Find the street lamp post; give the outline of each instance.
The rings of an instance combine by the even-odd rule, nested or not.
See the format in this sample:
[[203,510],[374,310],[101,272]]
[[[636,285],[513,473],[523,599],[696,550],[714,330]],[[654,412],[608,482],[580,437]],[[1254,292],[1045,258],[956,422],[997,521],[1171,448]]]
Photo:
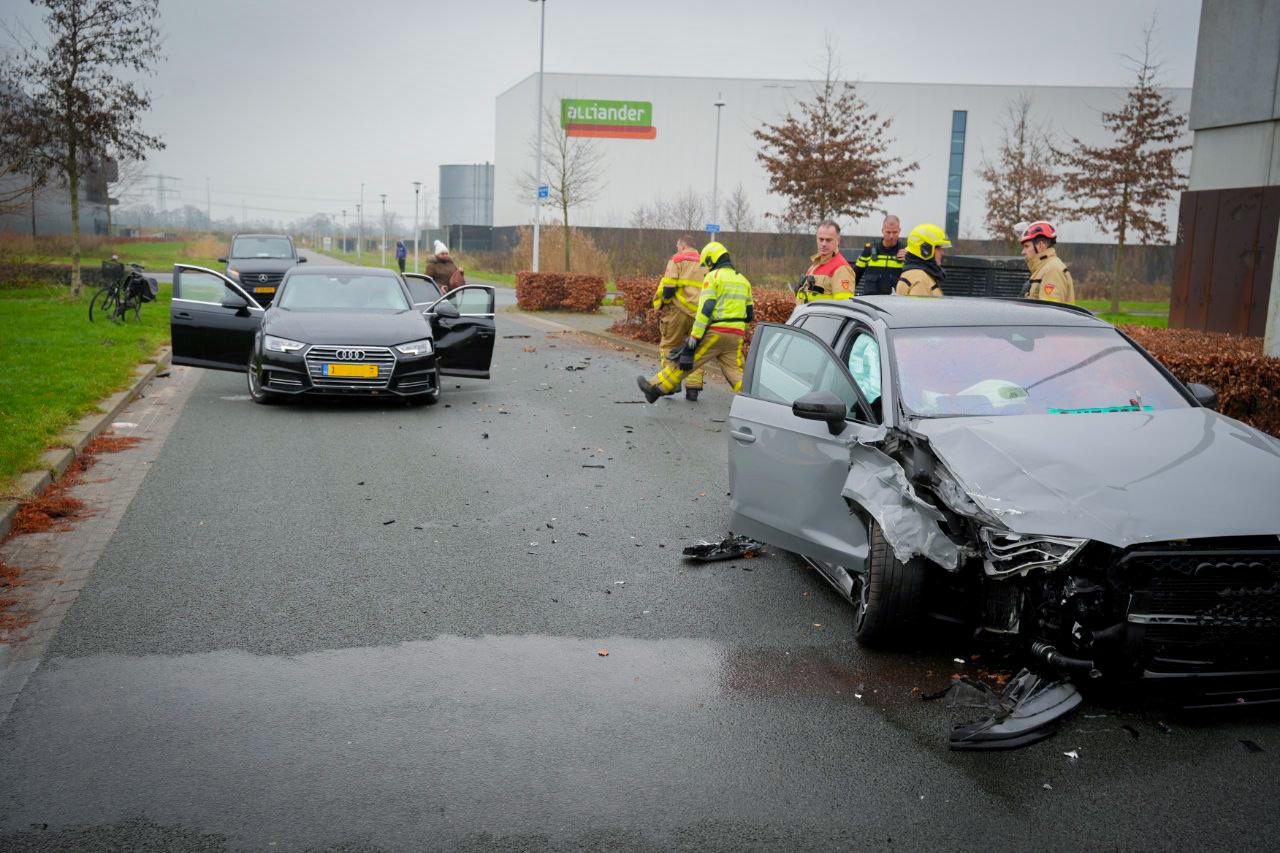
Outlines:
[[419,194],[422,181],[414,181],[413,183],[415,194],[414,227],[414,271],[416,274],[419,270],[419,229],[418,224]]
[[359,221],[357,247],[357,260],[361,255],[361,245],[363,241],[363,220],[364,198],[364,191],[365,183],[361,181],[360,202],[357,206],[357,210],[359,215]]
[[716,102],[713,103],[716,108],[716,126],[712,197],[711,214],[711,222],[718,225],[718,170],[720,135],[722,109],[725,104],[722,98],[722,93],[718,93]]
[[381,203],[381,238],[380,242],[381,252],[381,265],[385,267],[386,233],[386,228],[385,205],[386,193],[380,193]]
[[[540,193],[542,184],[543,87],[544,48],[545,44],[545,0],[529,0],[540,4],[540,32],[539,67],[537,89],[537,100],[535,112],[536,134],[535,193],[532,257],[532,269],[535,273],[539,271],[540,251],[540,211],[542,200]],[[565,239],[570,239],[566,232]]]
[[342,235],[343,239],[342,246],[342,251],[347,252],[347,247],[346,243],[347,237],[346,214],[347,212],[344,208],[341,212],[342,216]]

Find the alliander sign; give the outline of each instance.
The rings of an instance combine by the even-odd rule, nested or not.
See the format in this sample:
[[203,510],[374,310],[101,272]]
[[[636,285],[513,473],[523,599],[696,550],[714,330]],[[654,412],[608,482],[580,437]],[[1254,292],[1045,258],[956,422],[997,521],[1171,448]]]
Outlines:
[[652,124],[652,102],[585,99],[561,99],[561,124],[568,136],[632,139],[656,139],[656,129]]

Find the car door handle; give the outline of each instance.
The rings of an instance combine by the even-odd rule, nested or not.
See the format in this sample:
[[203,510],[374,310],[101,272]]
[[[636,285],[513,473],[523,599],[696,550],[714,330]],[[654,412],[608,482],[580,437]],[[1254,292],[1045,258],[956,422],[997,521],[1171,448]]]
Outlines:
[[740,430],[731,430],[731,436],[735,439],[742,443],[752,443],[757,439],[749,429],[744,428]]
[[176,312],[175,316],[179,318],[190,319],[192,315],[188,312],[184,311]]

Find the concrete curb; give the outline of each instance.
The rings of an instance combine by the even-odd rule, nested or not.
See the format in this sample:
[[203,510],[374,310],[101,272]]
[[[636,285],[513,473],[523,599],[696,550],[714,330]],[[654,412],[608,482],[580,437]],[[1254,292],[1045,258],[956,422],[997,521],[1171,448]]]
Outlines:
[[110,396],[99,402],[99,412],[84,416],[55,440],[54,446],[42,455],[38,469],[24,473],[17,478],[17,496],[0,498],[0,538],[4,537],[12,528],[14,518],[21,503],[40,496],[59,478],[92,441],[108,429],[120,412],[135,400],[144,387],[158,374],[171,366],[171,348],[163,345],[156,353],[152,362],[141,364],[134,368],[134,377],[127,388]]
[[605,331],[582,328],[573,324],[559,321],[513,308],[509,308],[504,312],[523,318],[559,326],[567,330],[586,334],[609,343],[619,345],[632,350],[656,356],[660,354],[658,345],[631,339]]

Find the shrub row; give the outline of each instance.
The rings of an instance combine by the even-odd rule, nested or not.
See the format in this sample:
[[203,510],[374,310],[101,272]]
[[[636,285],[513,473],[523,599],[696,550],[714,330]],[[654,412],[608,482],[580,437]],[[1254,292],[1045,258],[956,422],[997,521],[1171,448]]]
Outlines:
[[1126,326],[1123,330],[1155,357],[1184,383],[1203,383],[1218,392],[1217,411],[1273,435],[1280,436],[1280,359],[1265,357],[1262,352],[1262,339],[1184,329],[1167,329]]
[[[38,286],[58,285],[69,286],[72,278],[71,267],[64,265],[21,262],[0,263],[0,289],[11,289]],[[101,282],[102,278],[99,266],[86,264],[81,269],[82,282],[85,287],[97,287]]]
[[597,311],[605,298],[606,290],[603,278],[596,275],[567,273],[537,273],[522,271],[516,275],[517,305],[521,310],[533,311],[562,310],[581,312]]
[[[612,332],[632,339],[655,343],[660,341],[658,312],[651,308],[651,301],[660,279],[652,277],[618,278],[615,283],[618,292],[622,294],[627,317],[615,323],[611,328]],[[785,322],[796,305],[794,295],[784,290],[756,287],[753,291],[754,315],[757,322]],[[751,335],[753,328],[748,330],[748,343]]]

